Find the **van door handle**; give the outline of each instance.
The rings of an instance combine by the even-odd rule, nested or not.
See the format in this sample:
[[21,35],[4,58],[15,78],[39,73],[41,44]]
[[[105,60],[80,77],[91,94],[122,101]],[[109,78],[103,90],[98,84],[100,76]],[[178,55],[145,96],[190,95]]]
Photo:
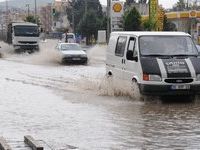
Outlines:
[[125,64],[125,59],[122,59],[122,64]]
[[122,59],[122,64],[125,64],[126,62],[126,60],[124,59]]

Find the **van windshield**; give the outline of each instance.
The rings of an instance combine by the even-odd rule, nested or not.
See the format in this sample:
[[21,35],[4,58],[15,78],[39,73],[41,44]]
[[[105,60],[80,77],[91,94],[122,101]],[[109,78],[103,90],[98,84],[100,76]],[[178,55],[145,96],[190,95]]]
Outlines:
[[145,56],[162,55],[167,56],[180,55],[184,55],[188,56],[193,55],[197,56],[198,54],[197,48],[195,46],[192,40],[189,36],[141,36],[139,40],[139,44],[141,55]]

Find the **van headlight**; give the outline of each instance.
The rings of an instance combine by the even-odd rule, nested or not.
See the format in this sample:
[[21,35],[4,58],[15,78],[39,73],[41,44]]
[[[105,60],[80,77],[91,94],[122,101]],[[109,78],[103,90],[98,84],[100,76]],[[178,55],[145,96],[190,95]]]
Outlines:
[[147,74],[143,74],[143,80],[146,81],[162,81],[161,77],[158,75],[153,75],[149,74],[151,75]]
[[198,81],[200,81],[200,74],[197,74],[196,79]]

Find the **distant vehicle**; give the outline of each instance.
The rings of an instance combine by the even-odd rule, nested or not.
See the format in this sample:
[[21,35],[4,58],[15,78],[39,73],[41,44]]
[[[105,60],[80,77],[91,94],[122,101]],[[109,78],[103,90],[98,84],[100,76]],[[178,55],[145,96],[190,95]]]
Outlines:
[[8,23],[7,34],[7,38],[6,42],[9,44],[13,45],[14,49],[17,51],[35,51],[39,50],[39,28],[37,24],[35,24],[27,22],[14,22],[9,24]]
[[64,63],[76,63],[87,64],[88,58],[86,52],[81,48],[79,44],[75,43],[58,43],[56,47],[56,48],[61,55],[62,58],[61,62]]
[[[76,38],[74,33],[67,33],[67,43],[76,43]],[[66,36],[64,33],[62,37],[62,42],[65,42],[66,40]]]
[[200,93],[200,58],[198,58],[198,52],[196,47],[190,35],[182,32],[112,32],[111,34],[106,56],[106,69],[107,75],[134,83],[138,86],[139,90],[142,95],[154,95],[159,96],[178,95],[182,95],[189,96],[189,98],[193,98],[195,95]]
[[55,39],[62,39],[62,34],[64,33],[60,32],[50,32],[48,36],[48,38]]

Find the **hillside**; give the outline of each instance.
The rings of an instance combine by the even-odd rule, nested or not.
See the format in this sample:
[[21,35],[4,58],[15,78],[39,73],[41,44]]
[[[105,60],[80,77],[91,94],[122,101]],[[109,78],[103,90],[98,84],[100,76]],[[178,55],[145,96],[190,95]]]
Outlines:
[[[35,6],[35,1],[33,0],[9,0],[8,3],[8,7],[11,8],[22,8],[26,9],[26,4],[30,4],[30,8],[33,9]],[[37,7],[42,6],[49,3],[51,3],[55,0],[38,0],[36,1],[37,3]],[[4,2],[0,2],[0,8],[4,8],[4,10],[6,5],[5,0]]]

